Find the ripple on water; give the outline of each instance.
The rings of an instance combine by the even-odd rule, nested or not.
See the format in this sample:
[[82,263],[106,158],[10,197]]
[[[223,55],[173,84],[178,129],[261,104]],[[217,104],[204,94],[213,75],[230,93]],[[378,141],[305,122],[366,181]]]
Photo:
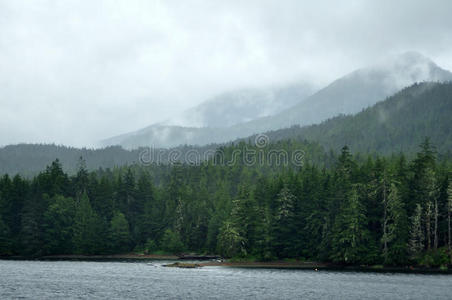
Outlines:
[[315,271],[299,270],[250,269],[212,267],[193,269],[163,268],[161,262],[150,263],[140,262],[71,262],[67,261],[51,262],[29,261],[0,261],[0,299],[19,298],[41,299],[80,298],[98,299],[181,298],[197,299],[204,298],[222,299],[226,298],[243,299],[248,298],[271,299],[277,298],[282,299],[302,298],[307,299],[329,298],[334,299],[377,299],[386,298],[409,299],[449,299],[452,292],[452,275],[393,274]]

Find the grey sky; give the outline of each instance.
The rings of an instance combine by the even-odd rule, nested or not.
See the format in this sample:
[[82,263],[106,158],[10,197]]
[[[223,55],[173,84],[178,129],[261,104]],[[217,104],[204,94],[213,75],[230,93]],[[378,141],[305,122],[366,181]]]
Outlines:
[[431,58],[444,68],[452,70],[452,1],[363,1],[286,1],[282,0],[230,1],[151,1],[87,1],[42,1],[0,0],[0,145],[23,142],[44,142],[79,146],[91,145],[98,140],[146,126],[199,103],[207,97],[226,90],[249,86],[262,86],[302,80],[321,85],[357,68],[396,53],[412,50],[418,51]]

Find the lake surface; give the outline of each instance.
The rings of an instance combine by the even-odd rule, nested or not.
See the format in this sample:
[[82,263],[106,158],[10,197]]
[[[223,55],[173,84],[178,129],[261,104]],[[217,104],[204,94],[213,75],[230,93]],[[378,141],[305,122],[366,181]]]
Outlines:
[[267,299],[292,299],[296,298],[311,299],[327,298],[334,299],[452,299],[452,275],[435,275],[344,272],[276,269],[247,269],[220,267],[206,267],[194,269],[167,268],[160,266],[166,262],[82,262],[60,261],[0,261],[0,299],[21,298],[44,299],[85,299],[137,299],[146,298],[179,299],[183,298],[202,299],[211,298],[216,299],[248,299],[252,298]]

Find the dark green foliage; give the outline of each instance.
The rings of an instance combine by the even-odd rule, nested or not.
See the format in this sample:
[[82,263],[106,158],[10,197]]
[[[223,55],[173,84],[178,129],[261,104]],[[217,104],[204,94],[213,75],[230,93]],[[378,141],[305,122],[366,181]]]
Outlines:
[[[439,164],[433,146],[426,139],[414,159],[410,162],[402,154],[387,157],[355,155],[345,146],[339,154],[331,153],[327,155],[312,144],[287,141],[261,149],[265,152],[278,147],[289,152],[301,147],[315,151],[307,156],[303,166],[268,164],[247,164],[239,160],[232,164],[210,160],[199,165],[178,164],[145,167],[135,166],[89,172],[81,165],[79,171],[71,177],[64,173],[61,164],[56,161],[32,179],[5,176],[0,179],[0,255],[21,255],[30,257],[57,254],[96,254],[125,253],[131,251],[180,253],[185,251],[203,253],[217,253],[226,257],[249,256],[263,260],[290,258],[329,261],[348,264],[375,264],[402,265],[417,263],[434,266],[450,259],[449,251],[449,222],[452,164],[445,159]],[[252,146],[241,143],[221,148],[227,160],[237,150]],[[314,163],[323,158],[325,163]]]
[[169,253],[179,253],[184,250],[184,246],[181,240],[180,235],[176,232],[174,232],[170,229],[165,230],[165,231],[161,240],[161,249]]
[[102,235],[102,223],[101,219],[92,208],[88,197],[85,192],[81,197],[76,205],[73,229],[74,227],[73,240],[75,253],[82,254],[96,254],[101,252],[101,242],[104,237]]
[[73,225],[75,213],[75,204],[74,200],[60,195],[56,195],[52,199],[48,208],[43,217],[43,224],[45,247],[45,254],[71,254],[73,246],[72,242],[73,230]]
[[361,202],[359,191],[359,187],[354,186],[351,190],[345,202],[343,203],[338,216],[336,217],[333,229],[332,248],[332,253],[331,257],[333,261],[349,263],[359,263],[366,262],[367,254],[369,250],[368,244],[369,242],[369,232],[367,228],[368,221],[365,212],[365,208]]
[[113,217],[111,221],[110,230],[111,246],[111,250],[116,253],[122,253],[130,251],[131,239],[129,229],[129,225],[125,216],[121,212],[117,212]]
[[396,183],[391,183],[390,190],[385,205],[386,213],[383,222],[384,229],[382,237],[383,251],[383,256],[385,264],[390,264],[395,265],[407,263],[407,252],[408,230],[408,220],[404,204],[402,201],[402,197]]
[[278,194],[275,199],[271,236],[272,236],[271,243],[272,250],[277,257],[296,257],[297,255],[294,241],[296,241],[296,232],[295,228],[296,224],[295,219],[295,205],[297,200],[286,184],[285,184]]
[[0,217],[0,256],[9,255],[11,254],[11,238],[10,231],[8,227],[2,219]]
[[349,145],[355,152],[389,154],[397,152],[412,154],[417,151],[417,147],[427,136],[431,137],[431,141],[438,146],[439,153],[450,156],[452,145],[452,87],[452,83],[438,83],[424,82],[406,88],[383,101],[355,115],[338,116],[317,125],[301,127],[296,126],[291,128],[274,131],[266,133],[272,141],[294,139],[316,141],[327,149],[339,149],[345,144]]
[[[321,148],[339,150],[345,143],[356,153],[377,153],[385,155],[402,152],[410,157],[417,152],[418,146],[428,135],[436,146],[441,159],[452,157],[452,100],[452,83],[441,83],[423,82],[406,88],[385,100],[354,115],[338,116],[316,125],[302,127],[296,126],[289,128],[266,132],[273,149],[285,149],[291,151],[290,143],[301,143],[308,159],[316,163],[330,166],[335,158],[321,152]],[[206,154],[219,148],[225,150],[227,161],[234,148],[230,143],[201,146],[182,146],[167,150],[142,148],[134,150],[126,150],[118,146],[94,150],[73,148],[53,145],[40,145],[24,144],[7,146],[0,149],[0,174],[5,173],[12,175],[19,174],[27,176],[35,175],[56,158],[60,159],[69,174],[76,174],[84,164],[87,170],[96,170],[100,168],[114,168],[118,166],[133,165],[141,163],[167,163],[171,153],[178,153],[178,159],[185,163],[186,154],[195,151],[200,154],[198,158],[205,158]],[[221,136],[217,128],[206,129],[215,136]],[[231,144],[235,145],[242,141],[254,140],[254,135]],[[250,132],[259,132],[264,127],[256,127]],[[83,165],[79,157],[83,157]]]
[[226,257],[231,257],[245,255],[247,254],[246,249],[246,241],[244,237],[240,233],[240,229],[236,227],[233,223],[229,221],[225,221],[220,229],[218,237],[217,251],[222,255]]

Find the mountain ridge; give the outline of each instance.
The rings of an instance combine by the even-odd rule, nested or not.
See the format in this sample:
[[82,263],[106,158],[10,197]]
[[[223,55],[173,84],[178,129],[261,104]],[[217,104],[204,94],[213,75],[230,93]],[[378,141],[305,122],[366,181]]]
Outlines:
[[314,87],[307,83],[297,82],[295,83],[272,87],[262,88],[245,88],[224,92],[208,99],[176,116],[162,122],[150,125],[149,127],[158,125],[163,126],[198,127],[205,127],[220,128],[227,127],[252,120],[261,117],[273,115],[296,104],[312,94],[316,91]]
[[415,83],[382,101],[353,115],[341,115],[327,120],[321,123],[302,127],[296,126],[289,128],[266,132],[272,142],[288,139],[295,139],[308,140],[312,142],[317,142],[326,149],[339,150],[342,146],[347,145],[355,152],[387,154],[399,152],[415,152],[419,144],[427,137],[435,144],[439,153],[452,153],[452,98],[452,82],[441,83],[433,82]]
[[297,104],[274,115],[222,128],[170,126],[160,124],[147,127],[140,130],[111,138],[103,141],[102,145],[120,145],[128,149],[133,149],[142,146],[167,147],[174,147],[185,144],[202,145],[225,142],[267,131],[290,127],[294,125],[309,125],[317,123],[341,114],[353,114],[382,100],[407,86],[416,82],[429,81],[437,81],[442,82],[452,80],[452,73],[439,67],[431,60],[416,52],[409,52],[384,60],[372,66],[356,70],[336,80],[307,98],[300,100]]
[[[271,143],[277,143],[282,140],[299,140],[317,144],[325,150],[339,151],[344,145],[348,145],[353,153],[366,153],[391,154],[402,152],[408,155],[416,153],[418,146],[425,137],[430,137],[433,144],[436,145],[439,156],[452,157],[452,89],[452,82],[444,83],[438,83],[427,82],[413,85],[404,89],[382,101],[354,115],[342,115],[326,120],[322,123],[303,127],[298,126],[265,132]],[[123,165],[140,163],[140,156],[146,149],[126,150],[118,146],[114,146],[101,149],[80,149],[50,145],[37,145],[12,145],[0,148],[0,173],[30,173],[37,172],[43,169],[55,159],[59,158],[66,170],[74,172],[77,166],[78,158],[82,155],[86,160],[89,169],[118,167]],[[186,153],[194,151],[204,154],[220,147],[254,140],[256,136],[250,136],[232,142],[202,146],[187,146],[164,150],[167,155],[171,152]]]

